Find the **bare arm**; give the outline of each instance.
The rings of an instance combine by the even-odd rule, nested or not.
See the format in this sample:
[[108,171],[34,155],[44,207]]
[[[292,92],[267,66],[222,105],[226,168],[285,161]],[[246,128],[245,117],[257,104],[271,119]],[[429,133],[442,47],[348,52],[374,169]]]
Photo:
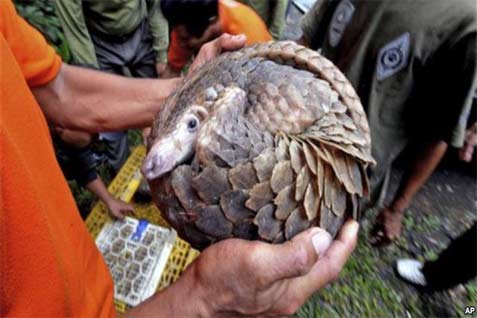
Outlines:
[[[57,77],[45,85],[31,89],[32,90],[48,121],[55,126],[65,129],[86,131],[90,132],[115,131],[150,126],[154,116],[159,110],[164,99],[174,90],[180,79],[136,79],[123,77],[63,64]],[[191,70],[216,57],[223,51],[237,49],[243,47],[247,38],[243,36],[232,36],[228,34],[224,34],[218,38],[204,45],[191,66]]]
[[436,141],[428,144],[417,156],[415,160],[403,177],[398,191],[391,206],[392,209],[398,211],[403,211],[409,207],[414,197],[422,186],[423,186],[432,174],[444,155],[447,149],[447,143],[443,141]]
[[101,72],[63,64],[57,78],[45,85],[32,90],[42,109],[48,121],[53,124],[60,127],[73,130],[81,130],[89,132],[112,131],[147,126],[151,124],[154,114],[159,110],[161,103],[173,90],[180,79],[157,80],[147,79],[135,79],[117,76]]
[[134,208],[132,205],[115,198],[112,194],[109,193],[101,177],[97,176],[97,178],[87,184],[86,187],[89,191],[93,192],[107,207],[111,216],[118,219],[122,219],[129,213],[134,213]]
[[414,197],[432,174],[444,155],[448,146],[446,142],[442,141],[435,141],[428,144],[418,153],[416,158],[405,172],[395,196],[389,207],[384,207],[379,213],[377,217],[376,222],[372,230],[372,244],[379,246],[383,246],[387,245],[400,236],[402,224],[402,219],[406,210],[410,205]]

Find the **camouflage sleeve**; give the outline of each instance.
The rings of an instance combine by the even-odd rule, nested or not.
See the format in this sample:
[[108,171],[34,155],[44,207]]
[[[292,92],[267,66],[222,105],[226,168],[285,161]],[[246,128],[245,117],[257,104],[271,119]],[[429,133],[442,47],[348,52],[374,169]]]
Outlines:
[[276,1],[271,1],[273,6],[272,12],[270,17],[269,30],[275,40],[280,40],[285,26],[286,12],[289,0],[274,0]]
[[450,143],[453,147],[460,148],[464,145],[465,137],[468,125],[476,122],[477,119],[473,116],[477,107],[477,91],[476,91],[470,101],[468,101],[464,108],[464,109],[460,116],[457,124],[454,128],[451,135]]
[[304,37],[307,43],[309,43],[311,49],[315,50],[319,48],[318,46],[319,44],[317,40],[318,36],[317,36],[320,28],[320,24],[323,18],[327,4],[326,3],[330,0],[317,0],[311,9],[304,16],[301,21],[301,28],[303,33],[303,37]]
[[160,6],[160,0],[148,0],[148,16],[150,29],[153,39],[153,48],[156,54],[156,63],[167,63],[167,52],[169,45],[169,27],[167,19],[163,15]]
[[99,67],[95,52],[94,45],[92,41],[84,18],[81,0],[55,0],[56,10],[61,22],[62,27],[72,55],[73,61],[79,64],[88,65],[97,68]]

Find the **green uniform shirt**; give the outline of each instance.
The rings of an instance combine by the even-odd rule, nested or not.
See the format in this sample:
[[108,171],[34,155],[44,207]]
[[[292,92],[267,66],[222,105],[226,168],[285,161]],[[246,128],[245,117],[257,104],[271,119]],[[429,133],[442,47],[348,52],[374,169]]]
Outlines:
[[285,27],[285,16],[289,0],[238,0],[241,2],[253,8],[266,24],[272,36],[275,40],[279,40],[282,34]]
[[78,0],[55,0],[57,11],[61,21],[63,29],[71,51],[74,62],[92,65],[98,67],[98,63],[96,57],[93,43],[88,30],[113,36],[122,36],[127,35],[135,31],[142,21],[147,18],[153,39],[153,48],[156,53],[156,61],[162,63],[167,62],[167,54],[169,33],[167,20],[163,17],[160,7],[159,0],[90,0],[86,1]]
[[463,141],[461,132],[465,127],[473,93],[476,86],[476,40],[477,28],[475,0],[373,0],[343,0],[339,1],[319,0],[301,21],[304,37],[313,49],[321,49],[323,54],[337,65],[352,83],[361,99],[368,116],[372,140],[372,152],[378,164],[372,175],[376,185],[380,181],[391,164],[410,139],[416,141],[428,139],[444,140],[459,146]]

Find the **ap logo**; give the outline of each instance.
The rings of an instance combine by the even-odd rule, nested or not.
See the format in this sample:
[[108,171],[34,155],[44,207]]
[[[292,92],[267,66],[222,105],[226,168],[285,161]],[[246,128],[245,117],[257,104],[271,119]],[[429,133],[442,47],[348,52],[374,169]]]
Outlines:
[[467,306],[465,309],[464,314],[467,315],[474,315],[472,314],[476,313],[476,309],[475,306]]

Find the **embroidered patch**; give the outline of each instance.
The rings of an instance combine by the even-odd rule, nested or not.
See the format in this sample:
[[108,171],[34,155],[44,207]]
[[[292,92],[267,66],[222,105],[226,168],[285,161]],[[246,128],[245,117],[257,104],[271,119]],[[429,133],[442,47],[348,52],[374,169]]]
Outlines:
[[376,70],[377,74],[377,79],[380,81],[385,79],[395,74],[407,66],[409,58],[410,46],[410,35],[408,31],[397,38],[387,44],[379,51]]
[[346,27],[350,21],[354,13],[355,9],[354,5],[348,0],[342,0],[338,5],[334,13],[330,24],[329,31],[329,43],[331,47],[336,47],[340,41]]

